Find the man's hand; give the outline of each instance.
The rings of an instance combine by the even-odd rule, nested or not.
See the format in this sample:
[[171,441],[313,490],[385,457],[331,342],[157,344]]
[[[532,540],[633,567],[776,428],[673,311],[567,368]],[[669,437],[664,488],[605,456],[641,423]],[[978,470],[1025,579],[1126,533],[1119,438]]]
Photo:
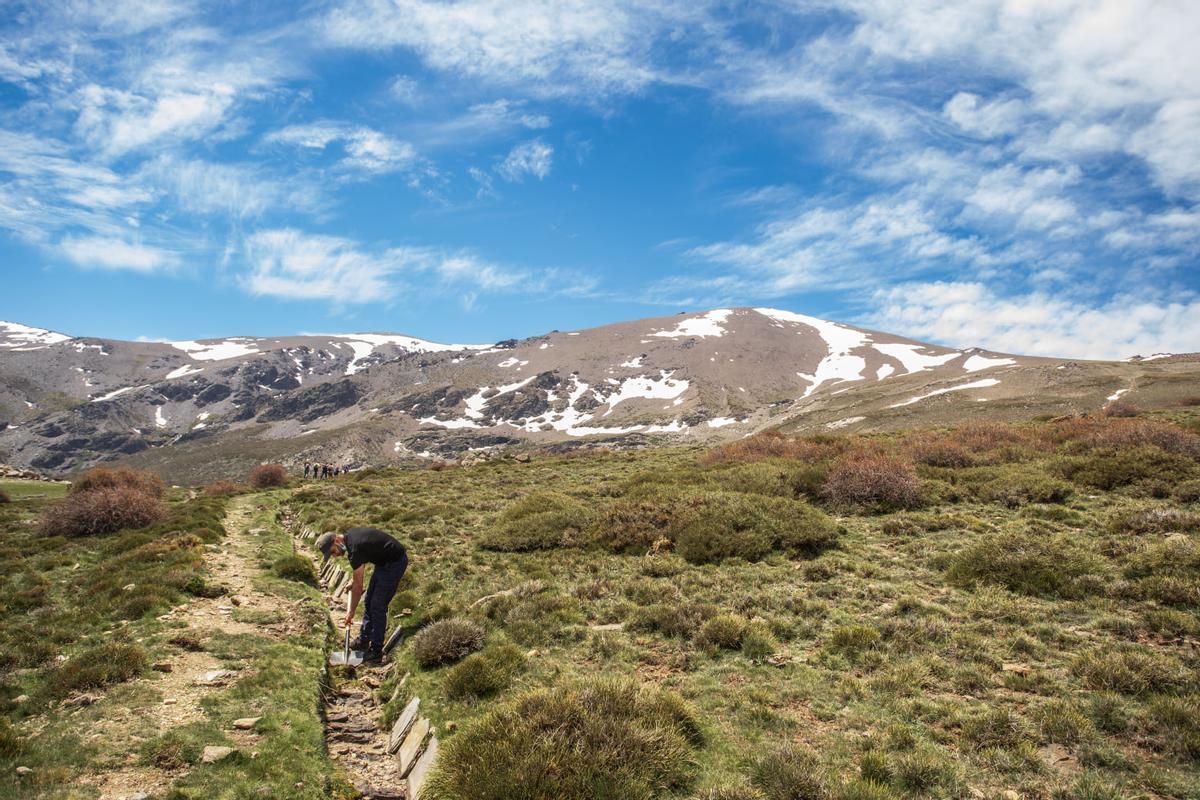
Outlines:
[[348,612],[344,620],[345,627],[349,628],[353,625],[354,617],[353,612]]

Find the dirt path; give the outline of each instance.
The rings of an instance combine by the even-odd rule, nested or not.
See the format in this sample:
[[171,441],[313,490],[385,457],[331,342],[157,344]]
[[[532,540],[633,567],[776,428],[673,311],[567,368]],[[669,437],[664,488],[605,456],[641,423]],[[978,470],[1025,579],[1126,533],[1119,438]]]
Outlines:
[[[293,607],[287,600],[255,590],[253,580],[260,573],[250,526],[257,499],[254,495],[234,498],[229,505],[224,522],[226,535],[220,546],[205,553],[209,582],[226,587],[228,593],[215,599],[198,598],[158,618],[175,629],[176,642],[183,637],[201,643],[215,633],[264,635],[280,638],[289,631]],[[238,679],[238,673],[222,669],[221,661],[208,652],[175,647],[170,657],[156,663],[154,672],[138,680],[162,695],[161,704],[125,709],[98,721],[89,732],[88,739],[113,741],[112,737],[128,737],[132,728],[143,739],[204,718],[201,699]],[[81,781],[97,787],[101,800],[124,800],[164,791],[179,773],[142,765],[137,751],[128,753],[126,762],[100,774],[81,777]],[[235,730],[227,733],[241,746],[252,746],[255,736],[252,732]],[[245,612],[260,612],[252,618],[271,621],[259,625],[234,619]]]

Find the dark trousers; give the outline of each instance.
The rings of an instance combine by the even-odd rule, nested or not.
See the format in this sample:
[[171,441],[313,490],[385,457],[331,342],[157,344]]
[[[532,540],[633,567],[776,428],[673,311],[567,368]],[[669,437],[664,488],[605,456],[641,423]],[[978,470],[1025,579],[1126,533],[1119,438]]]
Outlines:
[[360,633],[362,639],[369,644],[370,650],[381,651],[385,640],[388,607],[397,590],[398,584],[406,571],[407,559],[402,558],[391,562],[375,566],[364,599],[364,609]]

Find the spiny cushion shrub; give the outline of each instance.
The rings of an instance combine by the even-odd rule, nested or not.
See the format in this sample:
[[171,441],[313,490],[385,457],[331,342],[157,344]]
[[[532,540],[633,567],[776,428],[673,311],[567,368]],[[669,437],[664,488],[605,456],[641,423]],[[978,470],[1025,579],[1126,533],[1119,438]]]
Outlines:
[[709,481],[716,490],[794,498],[802,496],[818,497],[828,471],[827,465],[772,459],[752,463],[736,464],[709,472]]
[[592,800],[596,798],[635,798],[643,800],[677,793],[688,786],[693,776],[695,749],[704,740],[695,716],[677,695],[660,688],[641,686],[629,680],[595,680],[534,691],[495,708],[447,741],[422,796],[438,800]]
[[779,643],[767,622],[760,619],[756,619],[748,623],[743,632],[740,644],[740,650],[745,657],[755,661],[761,661],[775,654],[779,647]]
[[680,501],[674,498],[663,497],[633,500],[621,499],[609,506],[599,514],[592,528],[592,536],[597,543],[613,552],[640,555],[644,554],[659,540],[666,536],[667,530],[680,506]]
[[205,496],[213,497],[226,496],[236,494],[242,491],[244,487],[241,485],[229,480],[219,480],[205,487],[204,492]]
[[276,575],[282,578],[293,580],[316,586],[317,580],[312,563],[308,558],[298,555],[282,556],[273,563],[272,568]]
[[1150,481],[1172,484],[1194,476],[1196,471],[1195,464],[1190,457],[1166,451],[1156,446],[1143,445],[1124,448],[1098,448],[1084,455],[1063,457],[1056,462],[1055,467],[1064,477],[1077,483],[1104,490],[1109,490]]
[[590,511],[584,503],[560,492],[535,491],[508,506],[501,514],[497,526],[480,536],[479,545],[485,549],[509,552],[522,552],[571,546],[583,543],[583,532],[587,530],[591,521]]
[[468,656],[448,671],[443,682],[443,688],[447,696],[452,699],[483,698],[506,689],[515,675],[523,665],[525,657],[519,648],[511,644],[501,644]]
[[45,510],[40,521],[42,535],[75,537],[105,534],[128,528],[143,528],[161,520],[166,514],[162,501],[155,496],[127,486],[97,488],[71,493]]
[[1200,503],[1200,479],[1194,479],[1181,482],[1176,485],[1171,496],[1176,502],[1185,503]]
[[1080,597],[1100,591],[1107,567],[1100,557],[1063,535],[1052,535],[1039,532],[1008,532],[983,537],[952,556],[946,574],[950,582],[965,588],[989,583],[1001,585],[1014,592],[1036,596]]
[[983,484],[979,488],[979,498],[985,502],[996,503],[1011,508],[1015,508],[1032,503],[1046,504],[1063,503],[1071,496],[1073,489],[1070,484],[1027,467],[1019,469],[1009,467],[1007,472],[996,479]]
[[729,463],[747,463],[770,459],[788,459],[812,463],[827,460],[843,452],[848,445],[848,441],[840,437],[818,436],[796,439],[789,438],[777,432],[768,431],[711,449],[701,459],[702,464],[711,465]]
[[761,559],[774,550],[781,550],[793,555],[814,553],[832,543],[839,533],[838,526],[824,513],[800,501],[735,493],[709,492],[692,498],[670,524],[670,535],[680,556],[692,564],[714,563],[732,557],[753,561]]
[[883,512],[917,508],[924,503],[920,480],[911,462],[894,456],[875,452],[854,452],[841,457],[832,465],[822,490],[822,495],[832,506],[876,512]]
[[83,473],[72,482],[70,489],[71,494],[107,489],[131,489],[156,498],[161,498],[165,492],[165,485],[161,478],[152,472],[136,470],[123,467],[113,468],[97,467]]
[[288,476],[286,468],[280,464],[260,464],[253,468],[249,474],[248,481],[253,488],[264,489],[281,487],[287,484]]
[[416,662],[423,667],[430,668],[457,661],[482,648],[485,637],[485,631],[475,623],[461,619],[445,619],[426,626],[412,638],[411,649]]
[[47,678],[46,690],[53,699],[61,699],[75,691],[97,688],[127,680],[141,673],[146,666],[146,654],[137,644],[111,642],[99,645],[77,655],[53,671]]

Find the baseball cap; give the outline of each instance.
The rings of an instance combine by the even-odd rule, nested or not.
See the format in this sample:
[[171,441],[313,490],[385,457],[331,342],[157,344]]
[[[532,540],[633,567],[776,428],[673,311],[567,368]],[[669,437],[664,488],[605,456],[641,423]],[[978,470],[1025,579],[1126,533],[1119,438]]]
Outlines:
[[329,560],[333,544],[336,536],[334,532],[325,532],[316,542],[317,548],[322,552],[323,556],[322,565]]

